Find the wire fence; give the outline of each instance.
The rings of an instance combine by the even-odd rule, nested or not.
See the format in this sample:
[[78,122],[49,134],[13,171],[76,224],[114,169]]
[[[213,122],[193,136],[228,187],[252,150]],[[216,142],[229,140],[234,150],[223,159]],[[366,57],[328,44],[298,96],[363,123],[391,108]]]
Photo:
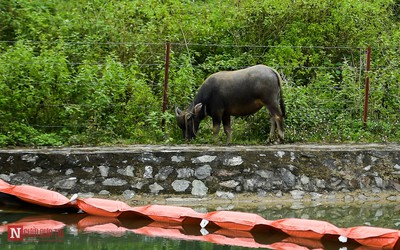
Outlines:
[[[30,41],[36,46],[58,46],[58,51],[68,51],[72,47],[74,51],[67,56],[67,60],[58,62],[66,65],[73,73],[78,68],[85,65],[104,67],[108,64],[104,58],[98,58],[94,60],[86,61],[83,51],[89,47],[95,47],[104,54],[116,54],[122,68],[136,67],[145,83],[150,86],[158,99],[161,110],[164,81],[169,82],[171,89],[179,81],[178,70],[184,67],[190,67],[191,74],[202,73],[189,79],[196,82],[187,83],[196,86],[185,100],[193,96],[203,80],[210,74],[220,70],[234,70],[247,67],[259,63],[267,64],[278,70],[284,79],[284,91],[289,93],[286,100],[289,113],[301,118],[290,118],[291,130],[302,130],[302,124],[309,122],[308,115],[321,116],[313,122],[328,123],[341,116],[350,116],[361,123],[363,117],[365,90],[365,80],[367,75],[373,78],[369,95],[378,97],[373,99],[367,116],[374,121],[380,120],[386,114],[383,110],[388,107],[387,99],[397,98],[396,94],[400,93],[398,64],[386,59],[386,55],[397,48],[372,48],[372,63],[370,71],[366,73],[366,48],[357,46],[271,46],[227,44],[171,43],[171,61],[168,66],[174,73],[165,80],[166,57],[165,42],[146,43],[130,42],[113,43],[59,42],[48,42]],[[52,103],[46,102],[37,104],[36,108],[55,108],[59,110],[72,109],[95,110],[99,105],[91,102],[65,102],[59,103]],[[88,124],[48,124],[48,119],[43,123],[37,123],[26,121],[30,126],[38,128],[86,128]],[[57,82],[57,85],[74,86],[87,86],[96,87],[104,84],[97,80],[75,81],[70,78]],[[9,59],[7,63],[13,68],[19,68],[23,65],[38,63],[28,60]],[[111,109],[126,108],[127,102],[111,102],[102,104],[104,109]],[[45,83],[26,78],[17,84],[39,88]],[[300,55],[303,61],[296,62],[285,56],[285,53]],[[4,48],[15,45],[15,41],[0,41]],[[259,117],[243,119],[247,122],[258,124]],[[308,91],[307,96],[300,101],[297,97],[303,91]],[[392,122],[399,123],[399,118],[398,114],[393,114]],[[177,104],[167,100],[169,111]],[[391,109],[400,113],[398,101]],[[108,126],[106,122],[100,122],[94,126],[100,127]],[[109,85],[121,86],[120,82],[109,81]],[[0,125],[4,130],[9,128],[4,120]],[[312,58],[316,54],[327,57],[324,64],[324,58]],[[174,94],[164,86],[169,98]],[[174,96],[171,101],[178,100],[183,102],[182,98]],[[186,65],[180,57],[187,58]],[[397,72],[388,76],[387,71]],[[374,53],[379,60],[374,61]],[[12,83],[2,82],[7,85]],[[253,129],[250,124],[249,130]]]

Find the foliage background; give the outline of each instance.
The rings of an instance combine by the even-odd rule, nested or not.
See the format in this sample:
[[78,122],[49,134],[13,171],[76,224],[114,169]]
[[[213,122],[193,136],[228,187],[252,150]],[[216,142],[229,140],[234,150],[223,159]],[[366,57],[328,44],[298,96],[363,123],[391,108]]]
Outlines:
[[[400,142],[400,136],[400,69],[399,49],[400,35],[400,0],[244,0],[196,0],[123,0],[119,1],[87,0],[11,0],[0,2],[0,146],[64,145],[134,143],[183,143],[174,119],[174,106],[185,107],[190,103],[200,85],[208,75],[220,70],[231,70],[261,63],[277,68],[285,76],[284,93],[288,114],[286,121],[286,137],[289,142]],[[268,113],[264,111],[250,117],[234,119],[233,143],[250,144],[265,142],[269,129]],[[372,46],[371,87],[368,124],[366,131],[362,127],[365,69],[365,48]],[[161,113],[164,73],[165,41],[170,41],[172,45],[167,112]],[[196,143],[211,143],[211,121],[203,122]],[[166,121],[165,129],[160,128],[163,117]]]

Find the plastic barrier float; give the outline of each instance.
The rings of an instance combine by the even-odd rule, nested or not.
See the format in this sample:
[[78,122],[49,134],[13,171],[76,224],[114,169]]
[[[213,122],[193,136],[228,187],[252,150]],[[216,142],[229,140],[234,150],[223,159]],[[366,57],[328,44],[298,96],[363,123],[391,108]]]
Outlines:
[[[69,209],[82,210],[84,214],[76,214],[76,218],[73,222],[82,231],[108,233],[117,236],[129,231],[150,236],[157,236],[188,240],[208,241],[218,244],[233,245],[258,248],[263,247],[274,249],[292,249],[323,248],[328,244],[336,244],[340,246],[355,245],[354,249],[400,249],[400,230],[363,226],[347,228],[339,228],[327,222],[321,221],[290,218],[272,221],[267,220],[256,214],[230,211],[218,211],[207,213],[199,213],[190,208],[184,207],[157,205],[152,205],[137,207],[132,207],[123,202],[96,198],[87,198],[81,199],[76,195],[69,199],[60,193],[28,185],[11,185],[0,179],[0,193],[14,196],[22,200],[36,205],[53,209]],[[0,226],[0,233],[7,231],[6,227],[12,225],[25,225],[32,223],[48,228],[56,227],[58,229],[66,225],[63,220],[70,215],[60,214],[56,219],[39,217],[39,223],[31,218]]]

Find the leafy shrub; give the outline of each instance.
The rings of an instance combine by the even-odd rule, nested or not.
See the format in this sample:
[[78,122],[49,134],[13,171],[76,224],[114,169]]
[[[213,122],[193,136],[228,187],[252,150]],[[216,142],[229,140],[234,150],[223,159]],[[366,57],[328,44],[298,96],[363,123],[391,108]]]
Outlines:
[[[212,73],[222,70],[232,70],[262,63],[278,69],[286,79],[283,86],[288,115],[285,121],[287,142],[324,141],[330,142],[347,141],[399,141],[400,105],[399,97],[400,67],[398,42],[400,38],[398,11],[398,2],[390,0],[366,1],[321,1],[317,0],[303,1],[277,0],[221,1],[217,0],[199,1],[90,1],[1,1],[0,7],[0,146],[15,145],[55,145],[133,143],[182,143],[181,134],[174,121],[174,108],[189,105],[202,82]],[[264,143],[269,133],[269,113],[265,110],[252,116],[233,119],[233,143]],[[371,85],[367,129],[363,128],[362,114],[363,110],[365,70],[365,47],[372,45]],[[168,39],[172,44],[167,112],[161,112],[163,91],[165,43]],[[195,143],[208,143],[212,141],[211,122],[208,118],[202,125]],[[165,119],[165,128],[160,126]]]

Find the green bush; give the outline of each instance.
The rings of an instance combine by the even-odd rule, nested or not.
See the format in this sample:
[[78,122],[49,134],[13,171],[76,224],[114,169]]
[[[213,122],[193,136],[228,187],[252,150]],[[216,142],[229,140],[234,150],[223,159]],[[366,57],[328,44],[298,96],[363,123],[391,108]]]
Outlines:
[[[188,106],[205,78],[216,71],[237,69],[260,63],[275,67],[285,76],[283,87],[288,116],[285,121],[287,142],[338,142],[399,141],[400,103],[398,96],[400,89],[400,62],[399,55],[400,25],[398,1],[389,0],[367,1],[346,0],[332,1],[311,0],[307,1],[277,0],[222,1],[218,0],[196,1],[151,0],[147,1],[38,1],[23,0],[19,1],[1,1],[0,6],[0,146],[66,145],[132,143],[182,143],[181,133],[174,120],[174,110],[176,106],[183,108]],[[269,115],[265,110],[249,117],[235,118],[233,122],[233,143],[264,144],[269,133]],[[372,45],[371,83],[367,128],[363,128],[363,114],[365,67],[365,48]],[[162,114],[165,41],[172,41],[167,110]],[[212,143],[211,120],[205,119],[194,143]],[[160,126],[164,119],[165,127]]]

